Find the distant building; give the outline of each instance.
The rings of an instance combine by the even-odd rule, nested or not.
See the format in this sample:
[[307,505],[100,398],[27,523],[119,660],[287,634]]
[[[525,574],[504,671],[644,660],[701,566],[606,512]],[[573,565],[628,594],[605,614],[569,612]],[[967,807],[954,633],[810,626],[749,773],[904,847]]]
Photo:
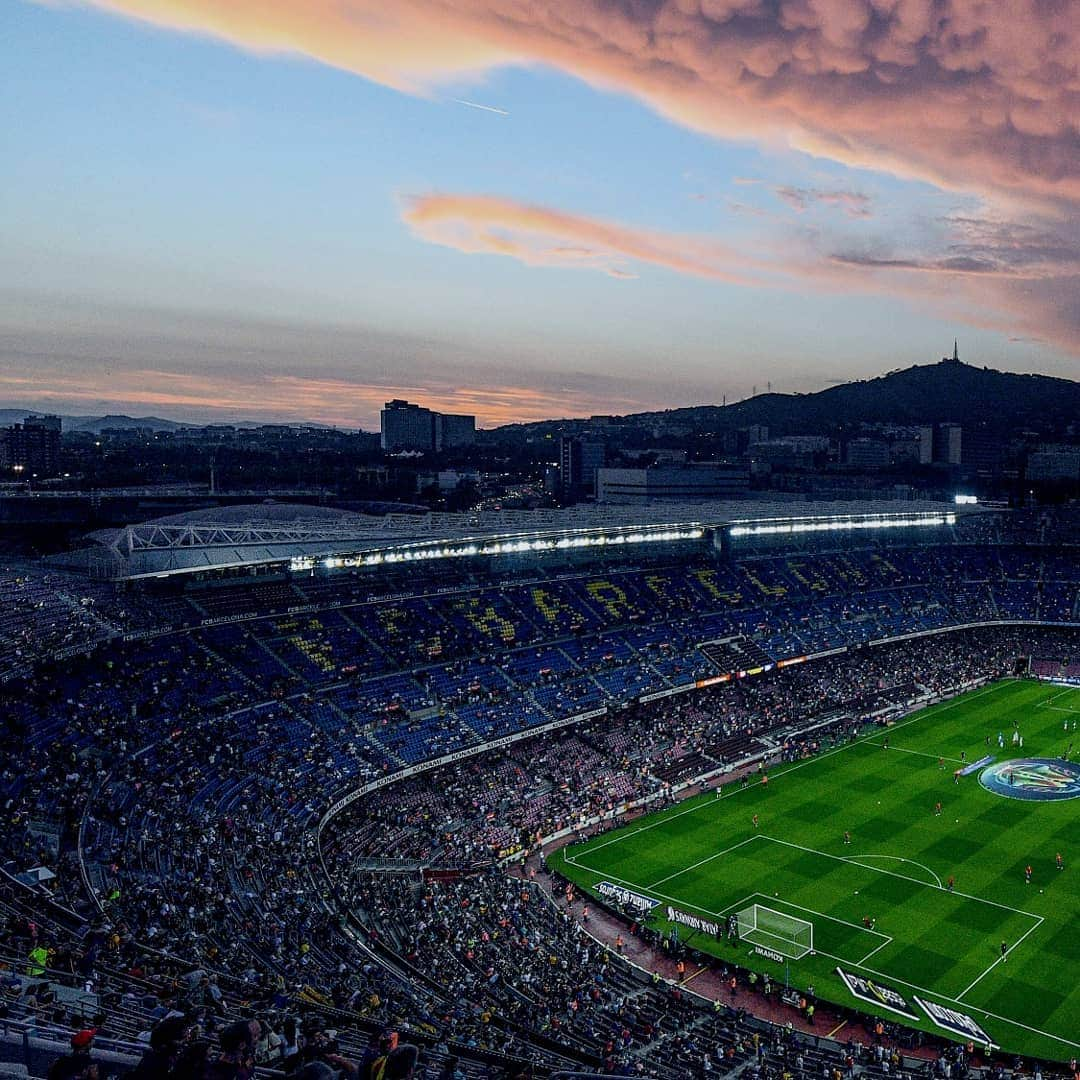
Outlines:
[[822,452],[821,443],[827,451],[829,441],[824,438],[800,436],[767,440],[756,443],[747,449],[746,454],[753,464],[759,466],[764,464],[770,467],[811,467],[814,463],[815,455]]
[[435,487],[441,493],[452,492],[464,483],[478,485],[480,477],[478,470],[451,470],[430,470],[418,472],[416,478],[416,491],[423,492],[426,488]]
[[932,426],[926,425],[919,427],[919,462],[925,465],[959,466],[963,459],[962,427],[958,424],[946,423]]
[[741,463],[704,462],[678,466],[656,466],[649,468],[600,468],[597,472],[597,501],[603,503],[630,504],[648,501],[690,501],[726,498],[743,493],[749,487],[749,467]]
[[959,424],[940,424],[935,433],[935,450],[934,459],[935,463],[945,465],[961,465],[963,456],[962,429]]
[[425,407],[400,399],[396,399],[386,403],[380,415],[381,446],[385,452],[394,452],[411,450],[429,452],[435,450],[435,414]]
[[1080,482],[1080,447],[1068,446],[1052,446],[1046,445],[1030,453],[1028,459],[1026,476],[1030,482]]
[[1006,454],[1006,447],[1001,438],[992,433],[980,430],[966,429],[963,433],[961,458],[965,473],[970,473],[982,478],[990,479],[1000,474],[1003,468]]
[[918,430],[918,460],[921,465],[929,465],[933,463],[933,441],[934,429],[932,425],[921,425]]
[[563,436],[560,440],[560,457],[559,461],[561,484],[564,495],[572,497],[595,494],[597,470],[604,466],[606,450],[604,442],[585,440],[580,438]]
[[436,413],[436,449],[459,447],[473,445],[476,441],[476,427],[475,416],[460,414],[440,414]]
[[890,463],[890,453],[888,444],[884,441],[867,438],[857,438],[849,441],[846,450],[846,463],[853,468],[864,469],[877,469],[887,467]]
[[5,473],[13,473],[24,479],[54,476],[60,472],[61,417],[52,415],[40,417],[26,417],[22,423],[0,430],[0,469]]
[[769,441],[769,429],[767,425],[756,424],[736,429],[726,429],[719,435],[723,452],[727,454],[744,453],[756,445]]
[[384,452],[392,453],[404,451],[437,452],[446,447],[469,445],[475,442],[475,416],[459,414],[442,414],[399,398],[386,403],[380,414],[381,446]]
[[655,459],[656,464],[660,465],[667,464],[685,464],[687,457],[687,451],[682,449],[657,448],[648,451]]

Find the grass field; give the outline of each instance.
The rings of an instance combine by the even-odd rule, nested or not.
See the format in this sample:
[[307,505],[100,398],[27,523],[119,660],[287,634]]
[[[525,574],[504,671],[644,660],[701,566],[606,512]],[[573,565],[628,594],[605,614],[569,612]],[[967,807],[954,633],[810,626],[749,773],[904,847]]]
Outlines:
[[[889,728],[887,750],[882,729],[811,759],[771,771],[768,785],[732,786],[719,799],[711,792],[556,854],[551,865],[583,887],[610,880],[658,900],[650,923],[667,929],[660,916],[667,905],[716,920],[756,902],[813,923],[814,953],[786,965],[792,985],[802,989],[813,982],[819,998],[859,1007],[835,972],[837,966],[893,987],[909,999],[915,994],[976,1018],[998,1046],[1017,1053],[1065,1061],[1080,1049],[1080,799],[1052,802],[1021,801],[986,791],[976,773],[953,783],[962,752],[970,763],[991,752],[998,761],[1016,757],[1059,757],[1074,739],[1080,756],[1080,691],[1028,681],[1005,681],[924,710]],[[747,942],[737,945],[680,927],[680,937],[695,947],[784,979],[786,967],[757,954]],[[1023,751],[1008,745],[1015,721],[1024,739]],[[1006,749],[997,748],[997,732],[1006,733]],[[1001,962],[1001,941],[1009,943],[1007,962]],[[1064,855],[1065,870],[1055,868],[1056,853]],[[1033,867],[1033,881],[1025,884],[1026,865]],[[875,920],[873,932],[863,926],[865,916]],[[944,1035],[929,1022],[918,1026]],[[944,885],[954,875],[954,892]]]

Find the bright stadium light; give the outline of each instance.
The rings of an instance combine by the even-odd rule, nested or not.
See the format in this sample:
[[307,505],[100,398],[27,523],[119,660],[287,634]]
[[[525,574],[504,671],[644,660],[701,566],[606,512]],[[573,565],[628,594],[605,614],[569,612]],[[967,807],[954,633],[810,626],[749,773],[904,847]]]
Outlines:
[[731,537],[798,534],[845,530],[857,530],[954,525],[956,521],[955,513],[948,513],[913,515],[896,518],[855,520],[850,518],[818,521],[791,521],[773,524],[767,523],[731,527],[730,532]]
[[965,494],[956,494],[954,497],[954,503],[957,505],[977,505],[978,501],[977,496]]
[[[555,537],[516,537],[486,541],[464,541],[460,543],[437,543],[321,557],[318,561],[327,569],[351,568],[465,557],[488,556],[583,549],[606,546],[699,540],[705,535],[704,527],[695,526],[683,528],[671,527],[653,530],[615,531],[603,533],[590,533],[585,530],[575,530],[574,534]],[[290,569],[300,571],[313,569],[317,560],[309,556],[295,556],[290,561]]]

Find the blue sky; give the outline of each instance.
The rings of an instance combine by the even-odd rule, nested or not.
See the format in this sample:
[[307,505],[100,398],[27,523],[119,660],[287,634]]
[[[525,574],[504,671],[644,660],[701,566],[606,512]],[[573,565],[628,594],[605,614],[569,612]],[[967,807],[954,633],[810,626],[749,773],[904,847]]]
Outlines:
[[[950,249],[949,218],[986,215],[988,194],[803,154],[772,133],[759,142],[705,133],[673,121],[625,89],[602,89],[536,60],[406,93],[304,55],[265,56],[205,35],[180,33],[88,7],[50,7],[16,0],[3,15],[4,200],[0,200],[0,398],[15,404],[87,412],[109,409],[223,419],[237,414],[373,426],[380,400],[402,393],[477,410],[483,422],[731,400],[766,386],[799,392],[939,357],[959,335],[965,359],[996,366],[1068,375],[1076,363],[1068,341],[1043,339],[962,283],[940,278],[914,287],[893,269],[835,273],[837,253],[879,260],[913,259]],[[408,207],[433,195],[446,199],[432,225],[410,225]],[[516,207],[543,209],[542,239],[522,227]],[[595,248],[594,222],[616,231],[615,248]],[[475,196],[499,200],[496,218],[478,220]],[[703,252],[704,271],[673,268],[686,252]],[[635,258],[642,234],[660,255]],[[458,104],[458,98],[498,107],[506,116]],[[750,283],[730,281],[761,262]]]

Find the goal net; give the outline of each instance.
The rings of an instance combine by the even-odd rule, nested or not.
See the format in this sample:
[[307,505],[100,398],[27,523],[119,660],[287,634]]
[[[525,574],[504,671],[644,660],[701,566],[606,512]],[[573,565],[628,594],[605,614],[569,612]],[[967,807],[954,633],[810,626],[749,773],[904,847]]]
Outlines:
[[737,913],[739,935],[741,939],[766,948],[793,959],[800,959],[813,950],[813,923],[758,904],[753,904]]

